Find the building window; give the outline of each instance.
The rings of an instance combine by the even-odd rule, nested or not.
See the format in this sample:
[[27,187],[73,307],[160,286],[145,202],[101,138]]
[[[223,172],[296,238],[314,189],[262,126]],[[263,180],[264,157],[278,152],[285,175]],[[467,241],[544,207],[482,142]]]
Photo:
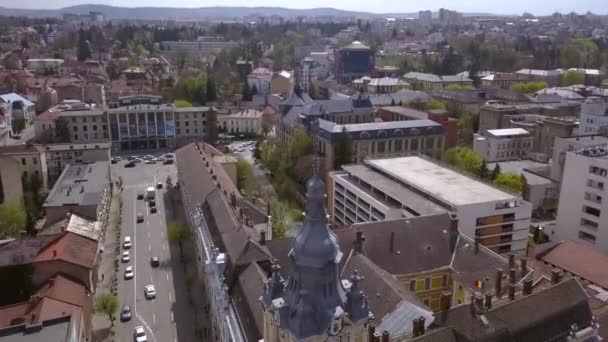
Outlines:
[[596,239],[597,238],[593,235],[586,232],[580,231],[578,235],[579,239],[592,243],[595,243]]
[[93,131],[97,131],[97,125],[93,125],[93,127],[92,125]]
[[85,125],[84,127],[83,125],[83,131],[85,131],[85,133],[88,129],[89,128]]
[[34,165],[37,165],[38,163],[38,161],[36,157],[32,158],[32,161]]
[[429,307],[429,299],[424,299],[423,301],[425,306]]
[[74,140],[77,141],[78,140],[78,136],[76,133],[74,136]]
[[71,119],[72,123],[76,123],[76,118],[72,117]]
[[78,127],[77,126],[73,126],[73,132],[77,132],[78,131]]
[[185,121],[185,126],[188,127],[189,127],[189,121]]
[[400,139],[394,141],[394,150],[395,152],[399,152],[402,151],[402,145],[403,141]]
[[190,130],[188,129],[186,129],[186,135],[189,135],[190,134]]
[[416,290],[416,281],[417,280],[414,279],[410,280],[409,287],[410,291],[415,292]]
[[22,165],[26,165],[26,158],[21,158],[21,161]]
[[590,166],[589,169],[589,173],[600,176],[605,177],[607,177],[606,176],[608,172],[606,169],[594,166]]
[[601,212],[599,209],[587,206],[583,206],[583,212],[588,213],[586,214],[592,215],[598,217],[600,216]]
[[430,277],[426,277],[424,281],[425,282],[424,285],[425,290],[426,290],[430,289],[431,281]]
[[443,274],[442,277],[442,287],[446,287],[448,284],[448,276],[447,274]]
[[593,193],[585,192],[584,198],[589,201],[600,204],[602,203],[602,196],[598,195]]
[[598,229],[599,224],[595,222],[585,218],[581,218],[581,225],[587,228],[596,229]]
[[87,121],[86,117],[83,117],[82,119],[82,123],[86,123]]

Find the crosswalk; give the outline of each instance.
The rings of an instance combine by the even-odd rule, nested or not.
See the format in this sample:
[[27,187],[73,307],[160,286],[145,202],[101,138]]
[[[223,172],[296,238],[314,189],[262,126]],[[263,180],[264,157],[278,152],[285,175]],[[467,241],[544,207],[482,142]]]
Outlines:
[[152,183],[140,183],[138,184],[129,184],[124,186],[125,189],[145,189],[149,187],[155,187],[156,184]]

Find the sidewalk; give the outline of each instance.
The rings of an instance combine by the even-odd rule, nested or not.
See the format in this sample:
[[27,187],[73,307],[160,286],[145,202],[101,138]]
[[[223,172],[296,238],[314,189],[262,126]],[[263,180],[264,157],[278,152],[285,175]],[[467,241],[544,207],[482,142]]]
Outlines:
[[[98,269],[98,281],[95,295],[102,293],[110,293],[112,290],[112,283],[116,276],[114,265],[114,255],[117,244],[117,225],[120,213],[120,204],[121,192],[116,188],[114,188],[110,209],[108,224],[106,228],[103,244],[104,248],[100,258]],[[93,333],[93,342],[114,341],[111,335],[111,325],[106,315],[100,314],[95,314],[92,319]]]

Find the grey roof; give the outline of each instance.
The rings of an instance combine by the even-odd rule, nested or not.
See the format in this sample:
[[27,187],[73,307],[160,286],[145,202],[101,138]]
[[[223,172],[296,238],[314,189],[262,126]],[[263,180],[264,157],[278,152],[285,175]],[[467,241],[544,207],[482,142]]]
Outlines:
[[81,217],[75,214],[71,214],[65,230],[96,241],[100,241],[103,235],[103,231],[100,222],[96,221],[89,220]]
[[72,325],[71,317],[69,316],[54,319],[44,321],[40,329],[29,329],[24,325],[20,325],[7,328],[0,330],[0,342],[38,342],[42,341],[53,342],[70,342],[79,336],[70,336],[73,332],[74,327]]
[[0,244],[0,267],[3,266],[25,264],[33,263],[39,252],[51,243],[62,236],[62,234],[53,234],[51,235],[38,235],[34,237],[30,237],[17,239],[5,240]]
[[101,161],[99,162],[87,163],[69,164],[63,171],[43,204],[44,208],[68,205],[77,205],[84,206],[100,204],[104,192],[109,186],[109,162]]
[[112,146],[110,142],[97,142],[95,143],[66,143],[46,144],[40,146],[42,150],[53,152],[65,151],[76,150],[81,150],[104,149],[108,149]]
[[319,124],[320,128],[332,133],[341,133],[344,125],[346,127],[348,132],[366,132],[393,129],[408,129],[415,128],[438,127],[442,125],[433,121],[424,119],[422,120],[410,120],[396,121],[378,122],[360,123],[340,125],[330,121],[320,119]]
[[186,113],[193,112],[206,112],[215,110],[215,108],[211,106],[196,106],[194,107],[177,107],[173,110],[176,112],[188,112]]
[[[446,211],[443,207],[433,202],[393,180],[383,176],[372,169],[360,164],[353,164],[341,167],[349,174],[341,175],[336,173],[336,177],[341,177],[357,188],[359,183],[354,179],[359,179],[371,185],[378,190],[396,200],[406,207],[407,215],[405,217],[426,215],[442,213]],[[376,199],[390,207],[390,204],[380,195]],[[373,193],[363,190],[367,193],[373,196]]]
[[91,116],[100,116],[104,115],[104,111],[100,109],[92,108],[94,109],[74,110],[65,110],[60,112],[59,116],[62,117],[70,117]]
[[234,301],[238,311],[246,315],[239,315],[241,324],[244,325],[244,331],[249,333],[248,340],[257,341],[264,333],[264,322],[263,311],[259,302],[260,297],[264,294],[264,283],[267,278],[262,268],[256,262],[252,262],[239,274],[237,282],[239,288],[233,294]]
[[441,78],[437,75],[433,74],[416,72],[409,72],[404,75],[403,78],[408,79],[413,79],[420,80],[428,82],[441,82]]
[[353,41],[352,43],[340,49],[343,50],[371,50],[371,48],[362,43],[358,41]]
[[399,106],[387,106],[381,108],[382,110],[401,115],[402,116],[412,119],[426,119],[428,118],[428,114],[426,112],[407,107]]
[[488,166],[489,169],[493,170],[496,164],[500,164],[500,169],[504,172],[513,172],[521,175],[522,173],[526,178],[528,184],[533,185],[547,185],[553,183],[549,178],[543,177],[535,173],[526,170],[529,169],[533,169],[547,166],[547,164],[542,163],[531,160],[521,160],[519,161],[511,161],[496,163],[489,163]]

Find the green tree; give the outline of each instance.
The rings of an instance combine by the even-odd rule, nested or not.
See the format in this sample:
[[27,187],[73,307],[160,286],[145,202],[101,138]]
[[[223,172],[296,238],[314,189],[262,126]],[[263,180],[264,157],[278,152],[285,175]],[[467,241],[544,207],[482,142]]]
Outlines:
[[561,81],[561,85],[563,86],[567,86],[583,84],[585,83],[585,75],[583,72],[577,71],[572,70],[567,72],[562,76]]
[[246,82],[244,82],[241,92],[243,101],[251,101],[252,99],[252,93],[251,88],[250,88],[248,83]]
[[520,181],[522,186],[521,194],[522,192],[522,198],[527,201],[531,200],[530,199],[530,188],[527,179],[523,173],[522,173],[520,177]]
[[109,293],[102,293],[97,295],[95,301],[95,307],[94,305],[95,312],[107,315],[112,327],[114,324],[114,316],[118,309],[119,304],[116,296]]
[[246,195],[250,195],[260,190],[255,182],[252,165],[248,161],[244,159],[239,157],[237,160],[237,187],[239,191],[244,191]]
[[287,206],[284,202],[280,201],[276,198],[272,198],[270,208],[271,208],[272,224],[272,238],[277,239],[284,238],[288,227],[290,222],[289,219]]
[[189,102],[189,101],[181,99],[177,99],[176,101],[175,99],[175,106],[178,108],[192,107],[192,103]]
[[207,101],[215,101],[217,98],[217,93],[216,86],[214,78],[211,76],[207,78],[206,89],[206,97]]
[[23,207],[14,203],[6,202],[0,205],[0,237],[2,238],[13,237],[17,236],[19,232],[25,228],[27,216],[25,211]]
[[441,109],[446,110],[447,107],[446,106],[444,102],[434,100],[428,102],[424,105],[424,109],[427,110]]
[[476,153],[471,149],[467,147],[455,147],[445,151],[442,158],[444,162],[457,168],[464,171],[477,175],[479,174],[483,162],[483,158]]
[[289,146],[288,151],[291,163],[291,166],[295,166],[298,159],[309,154],[313,151],[313,144],[311,136],[306,133],[302,131],[297,131],[294,135],[291,143]]
[[177,222],[170,225],[168,231],[167,235],[169,242],[176,243],[178,244],[180,252],[180,258],[183,262],[184,259],[183,248],[183,243],[188,239],[190,235],[190,231],[188,229],[182,222]]
[[490,177],[490,172],[488,168],[486,160],[485,159],[483,160],[479,170],[479,177],[483,179],[488,179],[489,175]]
[[576,38],[568,40],[561,54],[561,63],[563,68],[597,68],[601,66],[602,62],[600,49],[593,39],[585,38]]
[[452,84],[447,87],[447,90],[458,91],[468,90],[472,90],[473,88],[472,86],[456,84]]
[[548,88],[548,84],[545,82],[520,82],[512,85],[511,89],[517,92],[525,94],[535,93],[536,92],[543,89]]
[[523,188],[521,176],[516,173],[510,172],[501,172],[494,181],[497,184],[505,187],[517,193],[521,193]]
[[342,131],[339,137],[334,150],[334,169],[338,170],[344,165],[348,164],[352,162],[352,140],[347,130],[346,126],[343,126]]
[[24,118],[17,118],[12,120],[12,128],[14,132],[18,134],[22,132],[25,128],[25,123],[26,123]]
[[81,27],[78,33],[78,46],[77,57],[79,61],[84,61],[92,56],[91,48],[86,36],[86,32]]
[[501,169],[499,164],[497,163],[494,168],[490,176],[490,180],[494,182],[501,173]]

